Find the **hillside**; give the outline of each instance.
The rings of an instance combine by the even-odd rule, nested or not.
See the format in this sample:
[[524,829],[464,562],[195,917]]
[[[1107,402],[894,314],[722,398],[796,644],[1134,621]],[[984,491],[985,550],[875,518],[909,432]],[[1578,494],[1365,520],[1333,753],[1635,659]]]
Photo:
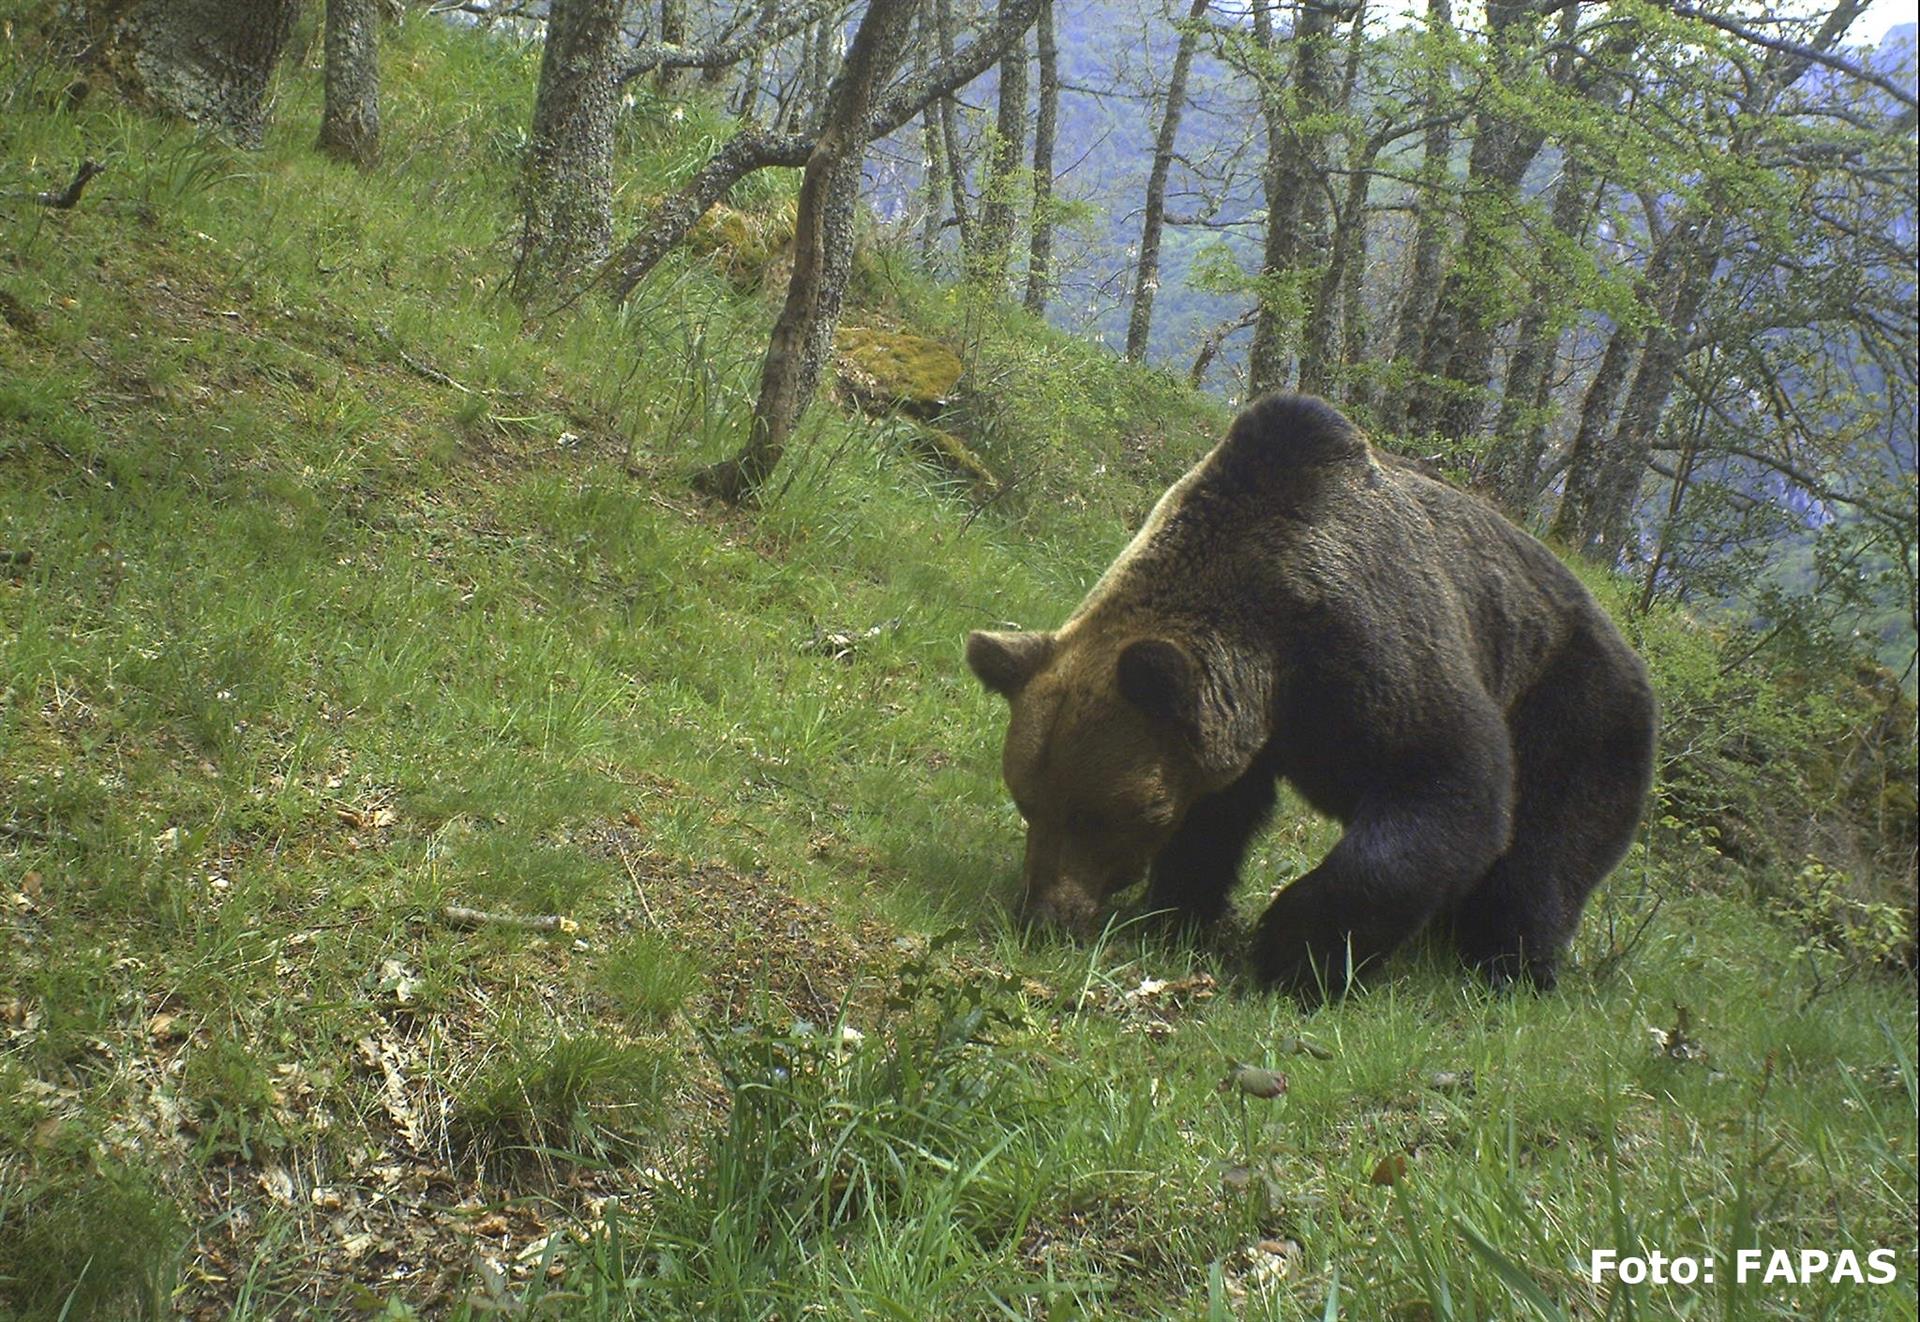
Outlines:
[[[1233,930],[1196,949],[1119,924],[1088,947],[1013,930],[1021,825],[998,779],[1004,708],[964,670],[966,630],[1062,619],[1170,482],[1221,432],[1220,406],[1098,348],[931,282],[879,240],[863,250],[847,324],[944,342],[966,366],[948,426],[996,473],[993,499],[927,461],[909,424],[861,417],[849,389],[816,407],[764,507],[747,514],[702,503],[687,476],[739,443],[780,284],[780,256],[725,232],[668,260],[631,302],[526,318],[501,294],[537,53],[411,15],[382,35],[386,163],[364,175],[317,155],[318,49],[284,72],[266,147],[244,153],[96,94],[73,108],[27,25],[0,24],[0,1286],[0,1317],[1661,1317],[1911,1318],[1916,1304],[1916,1004],[1912,970],[1913,708],[1874,671],[1773,672],[1746,640],[1663,606],[1628,618],[1629,587],[1592,578],[1655,668],[1669,733],[1647,831],[1591,908],[1556,994],[1493,996],[1440,948],[1415,952],[1343,1003],[1311,1013],[1248,985]],[[1591,1252],[1734,1255],[1739,1249],[1891,1250],[1899,1279],[1659,1285],[1590,1280]],[[640,105],[622,132],[621,215],[686,175],[727,125],[691,101]],[[1338,829],[1291,803],[1250,860],[1241,914],[1328,849]],[[736,189],[743,234],[776,231],[790,177]],[[108,167],[71,212],[30,204],[90,156]]]

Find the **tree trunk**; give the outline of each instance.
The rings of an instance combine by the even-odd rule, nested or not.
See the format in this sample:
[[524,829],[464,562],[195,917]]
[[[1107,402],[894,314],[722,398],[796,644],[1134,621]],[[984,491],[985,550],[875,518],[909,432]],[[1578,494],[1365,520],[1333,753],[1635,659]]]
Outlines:
[[905,44],[917,0],[871,0],[828,99],[825,119],[803,175],[793,245],[794,263],[785,303],[773,331],[763,363],[759,394],[746,445],[735,457],[701,471],[696,486],[732,504],[753,499],[776,469],[793,428],[814,393],[833,333],[852,264],[854,212],[875,92],[892,71]]
[[[966,159],[959,131],[954,98],[949,94],[938,101],[938,114],[947,168],[947,180],[958,238],[961,271],[969,271],[978,259],[976,236],[966,190]],[[941,60],[950,62],[955,56],[951,0],[928,0],[932,5]]]
[[[922,184],[925,196],[925,207],[919,241],[920,263],[923,270],[932,272],[939,246],[946,181],[945,156],[938,110],[930,104],[921,114],[923,166]],[[916,73],[923,77],[929,60],[929,53],[937,44],[932,6],[924,6],[918,18],[918,38],[914,44]]]
[[1672,540],[1678,527],[1679,515],[1693,476],[1702,437],[1710,409],[1704,398],[1699,403],[1686,430],[1670,483],[1666,510],[1647,569],[1635,613],[1644,614],[1650,607],[1659,585],[1660,576],[1667,563]]
[[[1551,261],[1536,270],[1509,362],[1491,449],[1485,467],[1485,482],[1496,500],[1511,513],[1524,514],[1537,489],[1537,475],[1544,452],[1544,430],[1535,426],[1534,403],[1557,355],[1563,317],[1557,306],[1566,280]],[[1597,191],[1593,173],[1579,158],[1570,156],[1555,193],[1550,222],[1555,233],[1572,242],[1584,243]]]
[[1005,293],[1015,232],[1020,166],[1025,149],[1027,105],[1027,58],[1024,40],[1009,48],[999,64],[996,120],[980,215],[981,238],[978,269],[970,274],[996,296]]
[[[656,205],[637,234],[603,266],[598,278],[614,302],[624,301],[667,252],[676,246],[705,212],[736,182],[755,171],[772,166],[806,167],[819,138],[748,126],[714,153],[688,183]],[[894,132],[935,102],[948,97],[992,66],[1009,44],[1019,41],[1032,22],[1040,0],[1004,0],[992,28],[955,55],[942,57],[931,68],[888,89],[870,108],[863,132],[868,142]]]
[[1573,531],[1579,549],[1591,559],[1612,564],[1625,551],[1632,532],[1632,517],[1654,441],[1679,365],[1685,356],[1692,325],[1703,304],[1719,254],[1723,225],[1716,220],[1703,227],[1705,232],[1688,237],[1669,314],[1650,329],[1612,440],[1608,445],[1583,525]]
[[[1520,183],[1545,141],[1544,133],[1495,109],[1476,114],[1474,141],[1470,150],[1467,186],[1476,203],[1467,209],[1460,248],[1444,281],[1423,335],[1404,430],[1411,435],[1436,431],[1454,439],[1474,434],[1484,404],[1483,391],[1491,371],[1499,311],[1499,274],[1512,265],[1503,230],[1520,199]],[[1529,8],[1519,0],[1494,0],[1487,8],[1495,68],[1512,72],[1536,57],[1530,49],[1519,49]],[[1564,13],[1572,17],[1579,7],[1571,5]]]
[[1037,317],[1044,316],[1051,289],[1051,264],[1054,223],[1052,212],[1052,190],[1060,84],[1052,0],[1042,0],[1036,22],[1038,101],[1034,133],[1031,232],[1024,302],[1025,309]]
[[325,59],[323,119],[319,141],[322,151],[362,167],[372,166],[379,157],[378,39],[376,0],[327,0],[325,18]]
[[604,260],[612,244],[611,201],[619,29],[623,0],[552,0],[522,184],[523,225],[514,278],[515,292],[522,298]]
[[824,20],[810,28],[805,79],[805,94],[804,123],[815,132],[824,123],[828,110],[828,99],[839,56],[839,39],[841,31],[837,20]]
[[[1312,302],[1302,340],[1299,388],[1306,392],[1326,394],[1332,380],[1331,366],[1346,357],[1335,341],[1342,289],[1348,284],[1350,266],[1357,276],[1358,263],[1364,261],[1366,198],[1374,160],[1371,154],[1354,154],[1340,210],[1336,219],[1331,250]],[[1345,310],[1351,315],[1360,310],[1352,305]],[[1357,297],[1347,301],[1357,303]]]
[[1589,523],[1589,511],[1597,499],[1597,492],[1604,461],[1604,440],[1616,399],[1644,336],[1637,328],[1622,324],[1615,329],[1583,399],[1579,425],[1569,453],[1563,496],[1551,529],[1553,536],[1567,543],[1581,540]]
[[[659,40],[666,45],[685,46],[688,34],[685,0],[659,0]],[[670,94],[675,90],[680,70],[663,63],[655,72],[655,85],[661,93]]]
[[1343,308],[1341,331],[1342,396],[1347,408],[1372,426],[1376,404],[1376,383],[1371,375],[1359,370],[1369,359],[1371,330],[1365,288],[1365,275],[1368,262],[1369,236],[1365,207],[1352,222],[1348,252],[1342,274],[1341,293]]
[[[1248,392],[1252,396],[1285,386],[1288,372],[1287,326],[1291,315],[1310,316],[1311,289],[1283,299],[1278,283],[1326,260],[1324,165],[1326,131],[1315,119],[1327,109],[1327,42],[1334,18],[1330,9],[1317,5],[1301,5],[1293,35],[1294,59],[1291,75],[1298,120],[1290,120],[1279,88],[1267,88],[1262,96],[1269,152],[1263,179],[1268,209],[1256,322],[1249,354]],[[1255,40],[1270,52],[1276,43],[1268,3],[1255,4]]]
[[1211,0],[1192,0],[1185,25],[1181,28],[1168,85],[1165,108],[1157,135],[1143,210],[1143,222],[1125,352],[1127,361],[1140,361],[1145,354],[1150,333],[1153,302],[1159,279],[1159,252],[1165,212],[1165,194],[1179,126],[1186,99],[1186,86],[1204,15]]
[[[1520,183],[1545,143],[1545,131],[1535,124],[1496,114],[1476,116],[1477,135],[1470,158],[1469,187],[1480,201],[1468,211],[1460,254],[1445,286],[1422,349],[1422,374],[1410,429],[1423,425],[1451,438],[1474,436],[1485,408],[1499,324],[1506,315],[1507,294],[1494,274],[1514,267],[1513,248],[1501,231],[1521,206]],[[1560,11],[1559,54],[1550,74],[1552,81],[1590,103],[1594,114],[1612,116],[1616,107],[1591,100],[1600,88],[1614,89],[1612,69],[1629,59],[1642,40],[1639,25],[1630,20],[1608,25],[1596,48],[1581,58],[1576,45],[1580,6],[1570,4]],[[1528,25],[1529,7],[1501,0],[1489,8],[1496,63],[1502,77],[1515,84],[1540,57]]]
[[134,96],[168,112],[215,129],[243,147],[258,147],[264,138],[271,75],[299,15],[299,0],[136,0],[131,5],[100,3],[93,6],[102,28],[93,47],[97,63],[112,69]]
[[[1648,331],[1633,382],[1610,441],[1576,448],[1579,468],[1570,467],[1565,496],[1554,529],[1590,558],[1611,564],[1622,556],[1632,535],[1632,517],[1664,409],[1722,255],[1730,215],[1742,204],[1739,198],[1712,187],[1694,214],[1681,216],[1671,224],[1656,251],[1643,286],[1660,312]],[[1808,66],[1807,54],[1831,50],[1864,7],[1864,0],[1838,0],[1809,44],[1795,51],[1771,50],[1757,78],[1746,79],[1747,96],[1739,107],[1743,119],[1724,149],[1732,159],[1744,159],[1776,96],[1798,81]]]
[[[1349,133],[1347,153],[1348,174],[1325,257],[1320,278],[1309,303],[1300,352],[1300,390],[1330,395],[1335,366],[1342,361],[1341,347],[1335,340],[1343,310],[1341,294],[1357,248],[1364,257],[1365,204],[1376,152],[1372,139],[1364,141]],[[1364,4],[1353,12],[1347,63],[1337,104],[1329,108],[1346,114],[1357,82],[1366,36]],[[1328,137],[1322,129],[1319,140],[1324,143]]]
[[[1451,0],[1428,0],[1426,42],[1435,48],[1428,57],[1423,100],[1427,122],[1415,201],[1416,233],[1404,292],[1397,313],[1390,362],[1410,370],[1418,360],[1425,329],[1439,297],[1448,232],[1445,188],[1451,173],[1452,139],[1451,103],[1453,96],[1451,59],[1442,56],[1452,38]],[[1391,388],[1377,408],[1381,429],[1393,433],[1404,433],[1413,386],[1411,380]]]

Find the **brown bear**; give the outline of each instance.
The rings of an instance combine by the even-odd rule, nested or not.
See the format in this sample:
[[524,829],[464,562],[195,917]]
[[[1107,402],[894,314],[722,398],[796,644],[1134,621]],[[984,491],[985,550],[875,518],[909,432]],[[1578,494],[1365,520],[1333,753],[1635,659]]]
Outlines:
[[1147,876],[1149,905],[1203,924],[1223,915],[1249,842],[1271,813],[1280,778],[1345,831],[1320,864],[1279,892],[1257,925],[1251,960],[1260,979],[1304,995],[1345,990],[1351,975],[1433,923],[1444,923],[1464,957],[1502,987],[1520,977],[1548,989],[1589,894],[1629,848],[1651,780],[1656,709],[1644,665],[1576,577],[1554,555],[1482,502],[1373,447],[1353,424],[1320,398],[1274,394],[1243,410],[1220,444],[1166,492],[1138,533],[1063,626],[1052,632],[973,632],[966,645],[970,669],[1011,706],[1002,773],[1027,824],[1024,912],[1084,933],[1113,894]]

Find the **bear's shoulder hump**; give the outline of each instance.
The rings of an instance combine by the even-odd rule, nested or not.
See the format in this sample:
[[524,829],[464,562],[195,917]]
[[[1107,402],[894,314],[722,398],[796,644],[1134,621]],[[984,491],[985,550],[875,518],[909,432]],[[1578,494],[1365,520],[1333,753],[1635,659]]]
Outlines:
[[1235,418],[1215,457],[1215,464],[1222,477],[1251,488],[1324,466],[1366,461],[1369,452],[1365,435],[1330,403],[1313,395],[1278,393],[1265,396],[1246,406]]

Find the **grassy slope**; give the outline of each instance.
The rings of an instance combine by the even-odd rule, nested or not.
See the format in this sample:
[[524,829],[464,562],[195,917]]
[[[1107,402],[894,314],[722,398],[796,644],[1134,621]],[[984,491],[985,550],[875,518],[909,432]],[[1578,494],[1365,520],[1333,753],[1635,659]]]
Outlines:
[[[216,1316],[366,1308],[491,1311],[548,1290],[563,1315],[1091,1315],[1590,1316],[1610,1304],[1577,1270],[1589,1248],[1896,1247],[1899,1285],[1613,1291],[1612,1316],[1912,1316],[1915,1273],[1913,988],[1865,978],[1817,995],[1790,938],[1737,896],[1691,886],[1700,849],[1652,833],[1597,905],[1559,995],[1491,1000],[1438,952],[1404,959],[1381,986],[1316,1016],[1238,988],[1228,952],[1172,950],[1122,934],[1093,951],[1012,941],[1000,908],[1018,829],[995,777],[999,714],[957,661],[965,628],[1060,617],[1165,480],[1203,447],[1218,418],[1155,381],[1032,330],[988,328],[975,371],[1007,405],[977,422],[982,446],[1028,473],[1024,502],[974,518],[884,433],[828,414],[771,508],[749,520],[698,508],[679,476],[738,436],[767,308],[694,261],[659,273],[625,317],[595,307],[530,328],[495,296],[532,62],[513,51],[409,21],[385,56],[389,164],[364,179],[311,153],[315,77],[290,78],[268,149],[245,157],[94,100],[72,117],[40,109],[61,76],[0,45],[5,191],[56,186],[84,153],[112,166],[71,215],[0,201],[0,550],[31,550],[32,564],[0,579],[0,1311],[110,1316],[167,1303]],[[699,114],[636,131],[627,207],[703,150]],[[964,314],[880,264],[866,282],[867,311],[958,336]],[[1300,815],[1275,828],[1252,873],[1292,876],[1330,842],[1329,828]],[[569,916],[579,929],[553,936],[448,925],[443,904]],[[1232,1060],[1285,1069],[1285,1098],[1251,1102],[1216,1087]],[[1598,971],[1656,894],[1666,896],[1625,963]],[[1658,1049],[1685,1007],[1688,1049]],[[866,1038],[837,1047],[836,1015]]]

